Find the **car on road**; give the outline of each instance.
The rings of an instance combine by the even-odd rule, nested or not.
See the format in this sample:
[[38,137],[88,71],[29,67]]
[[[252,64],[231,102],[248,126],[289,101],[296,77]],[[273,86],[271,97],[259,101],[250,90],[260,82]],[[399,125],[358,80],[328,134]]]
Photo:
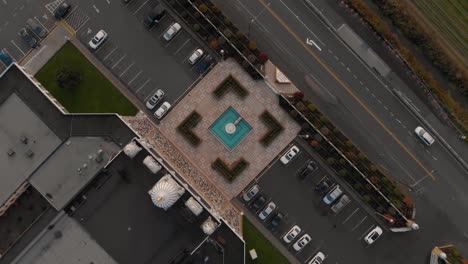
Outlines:
[[181,29],[181,27],[179,23],[175,22],[176,23],[171,24],[167,29],[164,34],[163,37],[166,41],[169,41],[174,38],[174,37]]
[[266,204],[266,199],[263,195],[259,195],[252,203],[250,207],[253,212],[256,212]]
[[26,20],[27,25],[29,26],[33,33],[37,35],[40,38],[44,38],[46,35],[47,34],[44,28],[36,21],[31,18]]
[[290,243],[300,234],[302,230],[301,229],[298,225],[294,225],[283,237],[283,241],[289,244]]
[[8,67],[9,65],[13,63],[13,59],[5,52],[7,51],[1,50],[0,53],[0,61]]
[[427,145],[429,146],[433,144],[435,141],[435,140],[425,129],[420,126],[417,126],[414,131],[417,136]]
[[67,3],[64,2],[58,6],[55,10],[54,13],[54,17],[58,20],[62,19],[63,18],[67,15],[71,8],[71,7],[72,6]]
[[314,190],[318,192],[319,194],[324,195],[328,192],[328,191],[334,184],[334,182],[330,179],[328,177],[324,177],[320,182],[316,184]]
[[36,48],[38,46],[38,42],[37,41],[34,37],[29,34],[25,28],[22,28],[19,33],[19,34],[24,41],[32,48]]
[[297,146],[293,145],[281,158],[281,162],[285,165],[289,163],[299,152],[299,148]]
[[319,252],[315,254],[313,258],[307,263],[310,264],[319,264],[323,263],[323,262],[325,258],[325,257],[324,253],[323,253],[319,251]]
[[333,202],[343,194],[343,192],[340,186],[338,185],[337,185],[331,189],[323,199],[323,202],[328,205],[332,204]]
[[270,202],[258,215],[261,220],[265,220],[276,208],[276,204],[274,202]]
[[243,194],[243,198],[245,202],[248,202],[258,194],[260,190],[260,187],[256,184],[257,185],[253,185],[247,192]]
[[167,102],[164,102],[156,111],[154,114],[156,118],[160,119],[168,112],[171,107],[171,104]]
[[316,170],[317,170],[318,167],[315,161],[309,160],[305,166],[300,170],[299,171],[298,177],[302,180],[303,180],[306,178]]
[[271,218],[271,220],[267,227],[269,229],[272,231],[276,231],[281,224],[283,220],[284,216],[282,213],[278,212]]
[[158,89],[148,100],[146,103],[146,107],[150,110],[154,109],[155,107],[158,103],[164,96],[164,92],[160,89]]
[[293,247],[295,251],[299,251],[305,247],[311,240],[311,237],[307,234],[305,234],[293,244]]
[[334,213],[338,213],[351,201],[349,197],[345,194],[343,195],[342,195],[340,199],[331,207],[331,209]]
[[161,3],[158,3],[148,14],[144,19],[143,22],[144,26],[148,29],[149,29],[155,25],[157,23],[164,17],[167,12],[165,8],[163,7]]
[[213,57],[209,54],[203,58],[200,63],[198,63],[196,67],[196,71],[199,73],[204,73],[213,63],[215,61]]
[[106,31],[102,30],[101,30],[96,33],[96,35],[88,42],[89,47],[95,50],[99,48],[104,42],[107,39],[108,35]]
[[371,245],[372,244],[383,234],[383,230],[378,226],[377,226],[369,232],[364,238],[364,240],[367,244]]
[[197,62],[203,57],[204,53],[205,52],[201,49],[196,49],[190,56],[188,59],[189,64],[193,65]]

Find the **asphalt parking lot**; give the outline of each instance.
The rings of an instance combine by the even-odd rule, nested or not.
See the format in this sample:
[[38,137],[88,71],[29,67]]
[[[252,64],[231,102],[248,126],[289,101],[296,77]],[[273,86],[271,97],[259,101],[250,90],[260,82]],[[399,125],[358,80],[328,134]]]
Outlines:
[[[170,11],[159,22],[149,29],[145,28],[142,22],[147,15],[156,5],[158,1],[148,0],[134,0],[127,4],[120,1],[97,1],[93,6],[81,4],[64,20],[76,31],[76,36],[83,44],[87,44],[98,31],[104,29],[110,36],[97,50],[93,51],[96,57],[136,95],[144,103],[156,90],[161,89],[166,93],[163,101],[167,101],[172,104],[185,93],[187,89],[203,76],[195,70],[196,65],[191,65],[186,61],[195,49],[201,48],[206,52],[210,52],[205,44],[196,38]],[[180,31],[171,41],[166,41],[162,37],[167,28],[174,22],[178,22],[183,26]]]
[[[292,253],[298,258],[301,263],[308,260],[321,250],[326,256],[326,263],[349,263],[350,259],[358,259],[369,260],[372,250],[377,247],[384,247],[389,233],[385,232],[374,244],[369,246],[363,241],[363,237],[378,224],[362,205],[362,203],[354,198],[348,187],[341,184],[345,194],[352,199],[340,212],[334,213],[329,206],[324,204],[322,200],[323,196],[314,190],[315,185],[325,177],[336,180],[335,176],[330,173],[316,156],[303,148],[301,139],[296,139],[292,143],[300,148],[298,155],[285,166],[278,160],[254,182],[247,189],[255,183],[259,185],[261,189],[260,194],[266,197],[267,203],[272,201],[278,206],[271,216],[278,210],[285,216],[284,220],[277,231],[273,232],[276,238]],[[303,180],[298,177],[298,172],[311,160],[316,161],[319,167]],[[298,225],[302,230],[299,236],[288,245],[281,239],[294,225]],[[292,247],[295,241],[306,233],[312,238],[311,242],[297,253]],[[250,208],[253,203],[243,204],[249,213],[256,214],[256,220],[261,221],[258,217],[258,212],[263,209],[253,212]],[[371,261],[358,262],[361,263],[376,263]],[[264,224],[268,225],[268,217]],[[240,196],[239,201],[244,202]],[[288,150],[289,146],[284,151]]]

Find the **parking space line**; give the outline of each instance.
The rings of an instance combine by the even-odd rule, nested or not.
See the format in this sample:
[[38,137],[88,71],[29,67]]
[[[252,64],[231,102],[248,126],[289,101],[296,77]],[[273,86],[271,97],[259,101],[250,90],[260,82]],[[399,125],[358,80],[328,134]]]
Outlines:
[[16,61],[18,60],[5,48],[3,50],[11,57]]
[[24,53],[22,49],[21,51],[21,49],[12,39],[11,42],[23,55],[24,57],[25,53],[25,51]]
[[146,96],[143,101],[145,101],[143,102],[147,101],[148,98],[155,93],[155,91],[159,88],[156,87],[153,91]]
[[106,46],[107,43],[109,43],[109,42],[104,42],[95,52],[96,55],[104,46]]
[[113,50],[108,53],[103,60],[104,61],[118,48],[117,45]]
[[353,231],[366,220],[368,216],[366,215],[352,230]]
[[112,67],[113,70],[126,56],[127,55],[125,55],[121,57]]
[[149,79],[140,86],[136,91],[137,94],[144,86],[146,86],[147,83],[151,81],[150,77]]
[[352,213],[350,213],[352,214],[347,217],[349,218],[346,218],[344,222],[341,223],[344,224],[356,213],[356,212],[360,210],[360,208],[356,208],[356,210]]
[[190,38],[186,40],[177,50],[174,54],[175,56],[190,40],[191,42],[191,38]]
[[[182,34],[180,32],[174,36],[165,46],[166,49],[179,35],[180,35]],[[160,38],[164,35],[165,31],[160,35]]]
[[372,226],[366,230],[358,239],[359,240],[361,240],[371,229],[375,227],[375,224],[372,224],[374,225],[370,225]]
[[38,17],[34,17],[34,18],[47,32],[48,34],[50,31],[36,18]]
[[88,16],[87,19],[76,29],[76,33],[77,32],[88,22],[90,18]]
[[[193,52],[193,51],[190,53],[189,54],[186,58],[181,61],[181,63],[183,63],[189,59],[189,58]],[[190,67],[193,68],[193,67],[194,66]]]
[[139,12],[138,11],[149,1],[147,0],[133,13],[133,15],[137,15],[135,14]]
[[128,84],[129,85],[134,81],[135,81],[138,76],[142,73],[141,69],[134,77],[134,78],[131,79]]
[[118,76],[121,77],[134,65],[134,62],[133,62]]

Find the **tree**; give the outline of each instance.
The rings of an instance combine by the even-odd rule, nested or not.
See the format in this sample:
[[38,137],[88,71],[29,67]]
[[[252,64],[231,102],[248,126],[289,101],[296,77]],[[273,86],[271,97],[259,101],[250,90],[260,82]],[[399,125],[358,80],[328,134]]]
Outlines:
[[255,51],[257,49],[257,45],[255,41],[249,41],[249,45],[248,43],[249,48],[251,51]]
[[362,152],[358,154],[358,156],[360,160],[364,160],[367,159],[367,156],[363,153]]
[[214,5],[211,7],[211,11],[215,14],[221,13],[220,12],[220,10],[218,6]]
[[75,88],[79,86],[81,82],[81,75],[79,72],[72,70],[68,68],[62,68],[57,71],[56,76],[56,80],[59,87],[63,88],[67,88],[71,89]]
[[335,158],[331,157],[330,156],[327,160],[327,162],[329,165],[333,165],[335,162]]
[[296,91],[293,95],[293,96],[295,100],[299,100],[303,99],[304,95],[305,94],[301,91]]
[[258,54],[258,59],[261,64],[263,64],[267,62],[269,58],[267,54],[263,52],[260,52],[259,56]]
[[210,44],[209,44],[211,48],[216,49],[218,48],[218,42],[215,40],[210,41]]
[[201,4],[199,7],[199,10],[203,13],[205,14],[208,10],[208,8],[205,4]]
[[200,29],[200,25],[198,24],[194,24],[193,26],[193,30],[196,32],[198,32]]

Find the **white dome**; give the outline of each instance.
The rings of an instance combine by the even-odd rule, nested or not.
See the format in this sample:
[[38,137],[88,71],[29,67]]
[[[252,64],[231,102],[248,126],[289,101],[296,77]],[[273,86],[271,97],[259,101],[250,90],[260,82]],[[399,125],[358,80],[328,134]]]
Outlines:
[[156,184],[149,192],[153,203],[158,207],[162,208],[166,210],[172,206],[183,194],[186,191],[172,179],[170,175],[166,175],[160,179]]
[[201,227],[203,231],[206,235],[210,235],[216,230],[217,226],[217,224],[213,221],[211,217],[208,217],[207,220],[206,220],[202,223]]

